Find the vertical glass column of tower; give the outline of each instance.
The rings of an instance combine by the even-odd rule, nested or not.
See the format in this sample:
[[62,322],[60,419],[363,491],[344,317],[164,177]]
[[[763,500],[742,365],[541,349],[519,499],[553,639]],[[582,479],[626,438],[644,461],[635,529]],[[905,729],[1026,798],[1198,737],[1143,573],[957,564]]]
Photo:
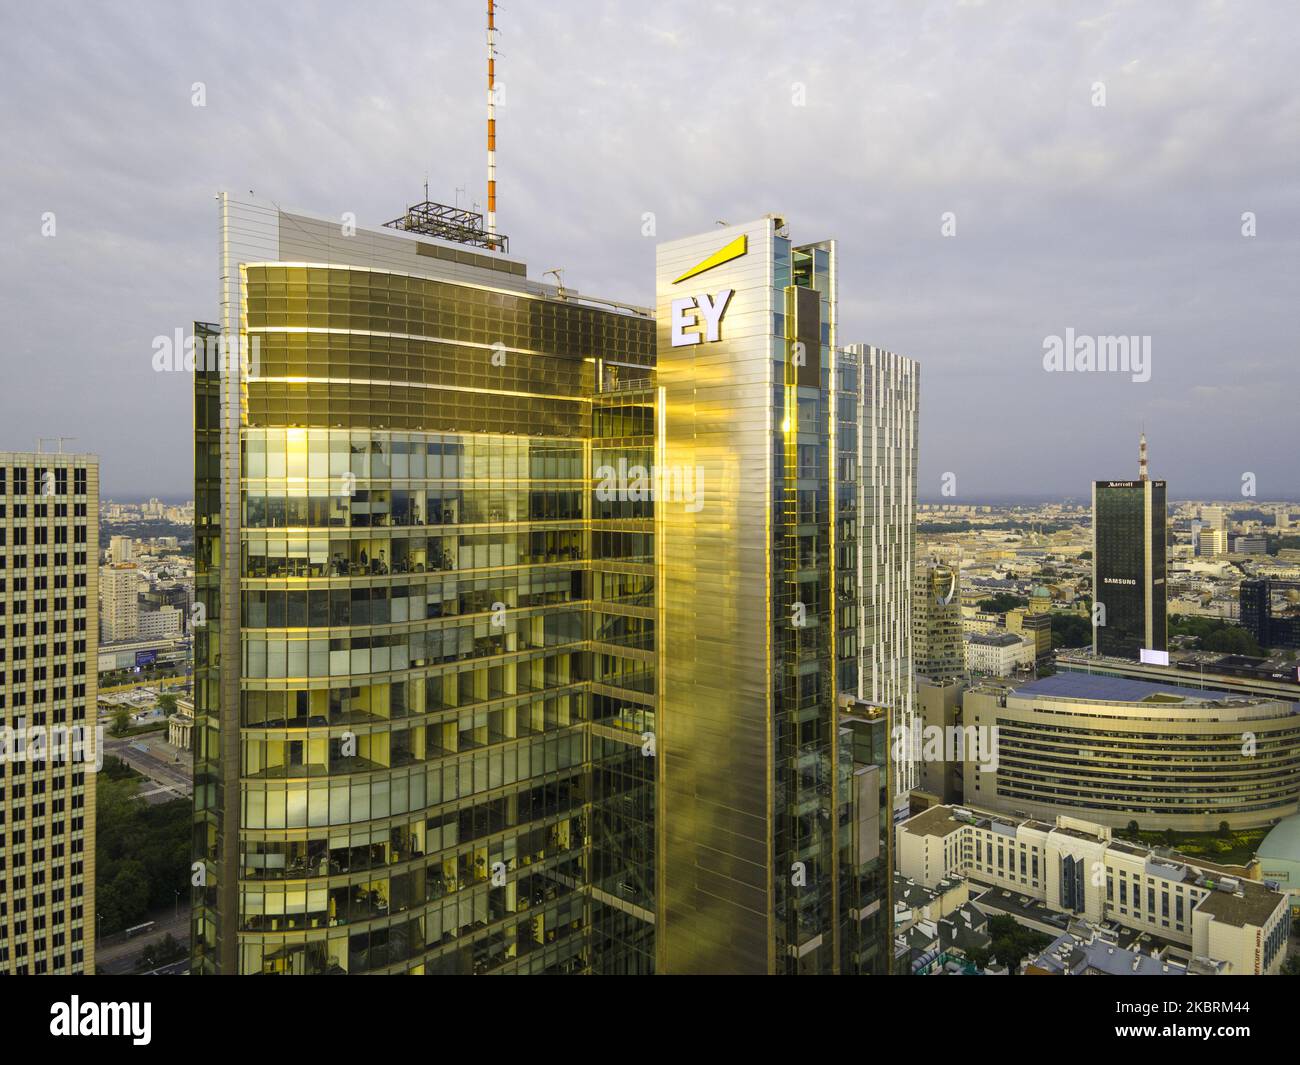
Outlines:
[[197,593],[206,615],[196,646],[195,848],[203,864],[194,917],[195,971],[237,973],[413,973],[645,971],[652,965],[654,760],[642,751],[654,731],[653,508],[643,501],[603,498],[592,481],[610,458],[642,456],[652,447],[654,334],[649,312],[595,303],[528,281],[522,262],[408,234],[341,231],[335,223],[222,197],[222,320],[197,332],[226,340],[221,364],[196,373]]
[[659,588],[658,969],[670,972],[813,973],[883,971],[888,963],[888,816],[888,709],[858,700],[857,626],[861,605],[857,549],[861,466],[858,444],[844,438],[860,412],[861,380],[837,346],[835,243],[794,245],[782,219],[771,217],[660,245],[657,262],[659,429],[657,443],[662,480],[694,481],[697,495],[688,501],[661,495],[656,507]]
[[591,449],[590,594],[591,680],[590,710],[591,818],[591,912],[594,972],[612,974],[645,974],[655,971],[655,871],[656,589],[653,485],[649,477],[654,468],[656,399],[652,373],[639,366],[619,365],[602,358],[597,365],[598,390],[592,404]]

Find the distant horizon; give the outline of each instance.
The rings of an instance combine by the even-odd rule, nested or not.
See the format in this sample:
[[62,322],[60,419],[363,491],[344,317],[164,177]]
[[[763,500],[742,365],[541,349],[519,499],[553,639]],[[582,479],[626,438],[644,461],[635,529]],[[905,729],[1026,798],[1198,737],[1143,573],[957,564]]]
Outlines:
[[[1004,506],[1074,502],[1091,504],[1090,488],[1087,494],[1023,493],[1019,494],[997,493],[982,497],[959,498],[947,497],[918,497],[917,503],[962,506]],[[1187,495],[1169,498],[1168,503],[1198,503],[1221,504],[1240,510],[1281,503],[1300,505],[1300,497],[1285,496],[1265,499],[1235,500],[1212,496]],[[153,499],[170,506],[194,502],[193,495],[160,494],[151,492],[147,494],[122,495],[101,493],[101,502],[125,505],[146,503]]]
[[[1024,505],[1028,503],[1046,503],[1071,501],[1091,504],[1091,489],[1085,494],[1068,494],[1034,493],[1012,494],[1000,493],[981,498],[961,499],[949,497],[918,497],[917,504],[970,505]],[[1288,496],[1239,500],[1209,495],[1182,495],[1167,498],[1167,503],[1199,503],[1220,504],[1240,510],[1275,504],[1292,504],[1300,506],[1300,497]]]

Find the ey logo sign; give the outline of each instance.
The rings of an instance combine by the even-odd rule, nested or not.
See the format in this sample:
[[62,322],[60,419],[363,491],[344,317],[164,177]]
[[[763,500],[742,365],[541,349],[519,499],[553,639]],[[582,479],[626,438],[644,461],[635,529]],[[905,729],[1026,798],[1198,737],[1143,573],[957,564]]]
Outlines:
[[[703,341],[714,342],[720,339],[720,322],[735,290],[723,289],[713,295],[704,293],[673,300],[671,306],[671,345],[675,347],[697,344]],[[741,235],[673,280],[674,285],[699,275],[717,266],[743,256],[747,250],[747,236]],[[704,332],[697,331],[702,324]]]

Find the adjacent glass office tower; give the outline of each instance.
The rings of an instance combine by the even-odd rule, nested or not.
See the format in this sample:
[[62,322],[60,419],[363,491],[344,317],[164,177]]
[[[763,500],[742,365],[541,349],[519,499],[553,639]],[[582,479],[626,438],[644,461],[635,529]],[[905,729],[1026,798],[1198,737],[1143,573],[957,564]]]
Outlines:
[[591,463],[652,447],[653,320],[646,311],[598,304],[527,281],[521,261],[395,231],[346,233],[334,223],[221,197],[221,320],[196,334],[226,338],[225,349],[196,373],[197,593],[206,615],[196,637],[195,844],[204,883],[195,896],[194,969],[207,973],[510,973],[648,971],[653,962],[653,758],[642,752],[655,720],[652,512],[644,502],[594,506]]
[[1253,635],[1262,648],[1300,648],[1300,585],[1300,581],[1290,581],[1272,578],[1243,580],[1239,587],[1239,614],[1242,626]]
[[689,502],[661,498],[656,508],[660,623],[658,968],[670,972],[801,973],[884,971],[889,945],[888,860],[882,837],[888,830],[888,710],[858,699],[857,638],[860,611],[856,538],[861,454],[852,427],[862,381],[847,374],[836,336],[836,271],[834,242],[794,245],[782,219],[771,217],[660,245],[657,258],[659,419],[658,465],[665,479],[693,478],[700,497]]
[[1167,627],[1166,548],[1167,542],[1166,483],[1146,478],[1144,438],[1142,474],[1136,481],[1098,481],[1093,483],[1094,654],[1138,660],[1143,650],[1167,651]]
[[0,974],[78,974],[94,972],[95,918],[95,773],[103,760],[96,729],[98,618],[98,458],[92,454],[0,453],[0,872]]

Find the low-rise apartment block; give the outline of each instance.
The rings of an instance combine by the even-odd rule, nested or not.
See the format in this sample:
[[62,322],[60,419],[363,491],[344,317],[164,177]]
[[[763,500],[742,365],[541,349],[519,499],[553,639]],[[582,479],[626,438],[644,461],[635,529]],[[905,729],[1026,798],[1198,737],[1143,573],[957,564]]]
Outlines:
[[946,878],[959,877],[1012,890],[1096,925],[1109,921],[1187,948],[1192,956],[1225,963],[1227,974],[1278,974],[1285,958],[1290,919],[1287,896],[1273,886],[1233,875],[1211,865],[1191,862],[1185,856],[1114,838],[1110,827],[1059,814],[1054,823],[986,814],[962,807],[935,806],[911,818],[898,828],[897,872],[923,886],[934,886]]

